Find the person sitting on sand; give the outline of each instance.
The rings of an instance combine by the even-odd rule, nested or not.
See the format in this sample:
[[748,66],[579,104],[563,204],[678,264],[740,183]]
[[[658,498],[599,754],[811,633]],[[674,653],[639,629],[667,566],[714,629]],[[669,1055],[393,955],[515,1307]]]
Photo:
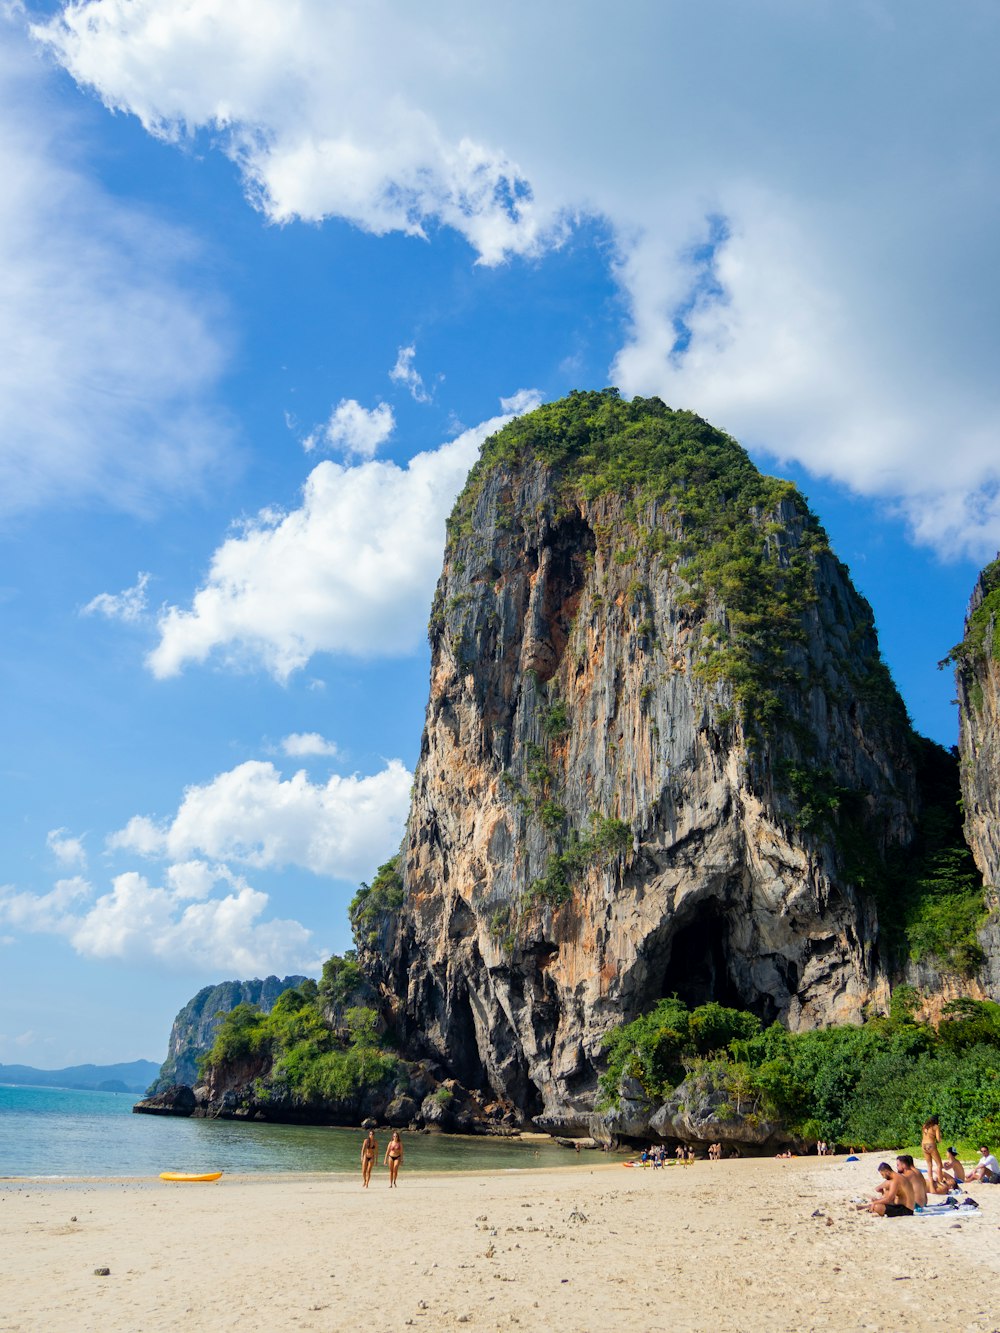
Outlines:
[[995,1155],[990,1152],[987,1146],[981,1145],[978,1150],[980,1154],[980,1159],[976,1166],[968,1172],[966,1177],[968,1181],[977,1180],[985,1183],[996,1184],[1000,1183],[1000,1165]]
[[952,1146],[947,1149],[947,1158],[944,1164],[945,1176],[950,1180],[951,1184],[956,1185],[964,1182],[966,1178],[965,1168],[958,1156],[956,1148]]
[[923,1124],[921,1134],[921,1149],[926,1163],[928,1182],[932,1185],[942,1177],[943,1167],[940,1155],[939,1146],[942,1137],[938,1115],[932,1115]]
[[912,1155],[905,1154],[897,1156],[897,1173],[909,1182],[913,1196],[913,1206],[923,1208],[927,1206],[928,1186],[922,1173],[916,1169]]
[[378,1144],[373,1130],[369,1130],[362,1144],[361,1151],[361,1163],[364,1188],[368,1188],[373,1167],[375,1163],[378,1148]]
[[913,1199],[908,1182],[885,1162],[881,1162],[877,1169],[883,1180],[869,1204],[858,1204],[859,1210],[865,1210],[879,1216],[890,1217],[913,1216]]
[[695,1151],[693,1146],[689,1146],[686,1155],[686,1163],[689,1165],[695,1163]]
[[388,1145],[384,1163],[389,1166],[390,1178],[390,1188],[396,1187],[399,1167],[403,1157],[403,1147],[398,1130],[394,1130]]

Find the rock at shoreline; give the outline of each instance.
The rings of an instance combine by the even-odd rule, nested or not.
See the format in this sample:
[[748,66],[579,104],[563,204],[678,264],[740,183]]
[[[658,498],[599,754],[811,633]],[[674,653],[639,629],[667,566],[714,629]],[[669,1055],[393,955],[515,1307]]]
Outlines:
[[189,1117],[195,1112],[197,1105],[195,1094],[190,1086],[182,1084],[174,1085],[155,1095],[138,1102],[132,1108],[134,1113],[169,1116]]

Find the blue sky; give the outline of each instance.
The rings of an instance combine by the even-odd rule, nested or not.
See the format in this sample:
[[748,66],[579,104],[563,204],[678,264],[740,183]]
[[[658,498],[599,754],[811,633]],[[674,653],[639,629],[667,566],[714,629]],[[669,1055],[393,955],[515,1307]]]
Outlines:
[[531,403],[610,383],[692,409],[738,436],[761,466],[800,484],[875,611],[884,652],[919,729],[948,745],[957,737],[952,682],[935,665],[957,638],[976,572],[1000,545],[997,102],[992,95],[1000,26],[996,5],[780,0],[483,6],[314,0],[88,0],[75,6],[6,4],[0,12],[0,162],[6,187],[0,210],[0,509],[4,800],[0,809],[0,1062],[60,1064],[163,1056],[172,1015],[202,985],[229,977],[306,970],[349,943],[346,902],[398,843],[421,730],[428,664],[424,632],[449,507],[485,433]]

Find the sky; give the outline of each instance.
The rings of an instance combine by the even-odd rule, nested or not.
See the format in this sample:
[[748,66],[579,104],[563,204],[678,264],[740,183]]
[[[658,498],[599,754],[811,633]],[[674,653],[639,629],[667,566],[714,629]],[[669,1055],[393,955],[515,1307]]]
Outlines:
[[884,654],[919,730],[950,746],[958,739],[953,680],[936,665],[958,638],[977,572],[1000,546],[1000,197],[999,7],[991,0],[657,0],[483,4],[454,0],[86,0],[70,5],[0,1],[0,688],[0,1062],[44,1066],[164,1057],[172,1017],[200,987],[229,978],[318,972],[324,958],[350,946],[346,904],[400,842],[427,694],[426,625],[450,508],[484,437],[538,402],[607,384],[693,410],[740,439],[760,467],[799,484],[874,610]]

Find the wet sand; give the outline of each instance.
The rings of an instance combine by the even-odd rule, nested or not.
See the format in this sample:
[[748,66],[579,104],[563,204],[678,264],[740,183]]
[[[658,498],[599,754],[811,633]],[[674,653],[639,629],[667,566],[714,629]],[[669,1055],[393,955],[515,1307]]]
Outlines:
[[0,1181],[0,1331],[123,1333],[173,1328],[255,1330],[558,1329],[567,1333],[674,1330],[939,1329],[988,1331],[1000,1328],[1000,1187],[971,1186],[980,1215],[885,1220],[857,1213],[850,1200],[875,1190],[877,1153],[851,1165],[840,1158],[736,1161],[641,1171],[587,1153],[576,1170],[423,1176],[405,1162],[398,1190],[389,1191],[386,1170],[380,1165],[367,1192],[357,1179],[342,1176],[226,1177],[214,1184],[168,1184],[158,1181]]

